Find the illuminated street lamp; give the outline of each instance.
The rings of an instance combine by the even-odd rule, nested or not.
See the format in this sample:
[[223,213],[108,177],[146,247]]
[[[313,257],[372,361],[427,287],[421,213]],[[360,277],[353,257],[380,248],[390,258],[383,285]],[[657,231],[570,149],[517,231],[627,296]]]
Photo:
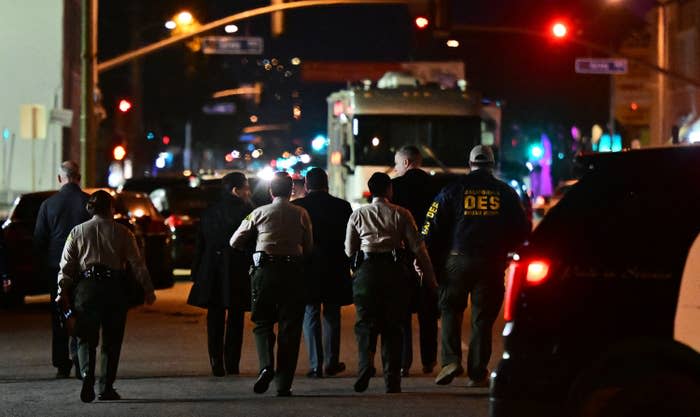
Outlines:
[[460,46],[460,44],[458,40],[451,39],[446,42],[447,47],[456,48]]
[[419,16],[414,19],[414,22],[417,28],[421,30],[426,29],[430,23],[429,19],[423,16]]

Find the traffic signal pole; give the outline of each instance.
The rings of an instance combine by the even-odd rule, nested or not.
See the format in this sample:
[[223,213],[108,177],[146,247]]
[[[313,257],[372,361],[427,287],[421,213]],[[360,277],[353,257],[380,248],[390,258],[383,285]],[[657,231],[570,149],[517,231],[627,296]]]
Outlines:
[[95,114],[95,96],[97,81],[97,30],[98,0],[81,0],[81,80],[82,85],[81,92],[80,121],[80,165],[82,186],[89,186],[94,185],[95,178],[96,144],[96,126],[97,122]]
[[340,5],[361,5],[384,4],[407,4],[421,0],[303,0],[287,3],[275,4],[241,12],[203,25],[198,29],[189,33],[176,36],[160,41],[121,55],[98,64],[98,72],[103,72],[119,66],[131,61],[184,41],[223,26],[246,19],[258,16],[286,10],[313,7]]

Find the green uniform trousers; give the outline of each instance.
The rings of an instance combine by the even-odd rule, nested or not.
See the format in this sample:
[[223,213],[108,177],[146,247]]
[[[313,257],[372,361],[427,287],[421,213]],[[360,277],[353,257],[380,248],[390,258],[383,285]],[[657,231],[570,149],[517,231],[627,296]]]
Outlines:
[[76,334],[78,338],[78,354],[82,377],[91,380],[95,379],[96,350],[100,340],[100,329],[102,334],[99,387],[100,392],[111,389],[116,378],[124,332],[127,312],[127,305],[123,280],[119,278],[99,279],[86,278],[79,281],[75,288],[73,297],[75,310],[77,314],[76,327]]
[[378,334],[381,334],[381,351],[385,383],[387,388],[400,388],[400,376],[402,341],[402,321],[408,310],[410,290],[406,275],[406,271],[389,257],[382,257],[374,258],[370,257],[362,263],[355,276],[353,284],[353,293],[356,312],[355,334],[358,346],[359,366],[359,374],[366,372],[373,365],[371,362]]
[[461,363],[462,356],[461,345],[461,330],[464,312],[468,304],[468,297],[471,297],[471,333],[467,363],[467,373],[470,378],[477,381],[482,380],[488,376],[488,364],[492,349],[492,330],[502,304],[504,295],[504,276],[505,264],[500,261],[488,261],[472,258],[462,255],[450,255],[446,261],[445,271],[439,290],[439,303],[442,316],[442,366],[452,363]]
[[305,307],[304,295],[306,290],[302,274],[301,264],[297,262],[269,262],[254,270],[251,278],[252,300],[251,319],[255,323],[254,334],[259,361],[260,369],[275,369],[274,348],[276,339],[274,331],[274,324],[278,322],[277,353],[277,367],[275,371],[275,381],[278,391],[290,390],[296,369],[300,345],[303,319]]

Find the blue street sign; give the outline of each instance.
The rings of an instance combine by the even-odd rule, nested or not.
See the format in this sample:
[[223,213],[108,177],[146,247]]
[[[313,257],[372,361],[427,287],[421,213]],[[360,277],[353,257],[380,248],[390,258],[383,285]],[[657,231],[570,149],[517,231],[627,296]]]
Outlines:
[[628,71],[628,63],[627,59],[621,58],[577,58],[575,61],[575,69],[576,73],[591,74],[626,74]]

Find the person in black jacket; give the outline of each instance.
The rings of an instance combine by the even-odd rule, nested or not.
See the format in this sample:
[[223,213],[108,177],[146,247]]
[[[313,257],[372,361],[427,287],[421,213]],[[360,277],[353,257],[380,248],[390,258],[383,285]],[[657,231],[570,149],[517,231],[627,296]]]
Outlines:
[[[413,355],[412,346],[412,311],[417,312],[420,335],[420,344],[422,368],[423,373],[428,374],[432,373],[437,361],[437,323],[439,315],[436,292],[432,289],[418,285],[419,278],[415,277],[416,284],[413,288],[411,311],[407,312],[407,316],[402,327],[402,350],[401,373],[403,377],[409,376],[409,370],[412,364]],[[422,222],[431,203],[439,190],[435,189],[434,182],[431,176],[420,168],[422,164],[422,156],[419,150],[414,146],[404,146],[395,153],[395,171],[398,176],[392,180],[393,193],[392,202],[409,210],[417,222]]]
[[[332,196],[328,193],[328,176],[321,168],[312,168],[307,174],[305,182],[306,196],[292,202],[308,210],[313,226],[314,247],[308,271],[311,292],[309,302],[306,306],[303,327],[304,338],[309,354],[310,366],[309,377],[322,377],[324,373],[333,376],[345,370],[345,364],[339,361],[340,337],[340,306],[352,303],[352,293],[349,260],[344,252],[344,242],[346,226],[352,211],[350,204],[346,201]],[[323,306],[323,332],[320,318],[321,312],[321,302]]]
[[478,145],[471,150],[469,160],[471,172],[456,182],[442,189],[429,209],[421,232],[428,245],[442,247],[441,243],[446,242],[447,254],[439,289],[439,303],[442,316],[442,368],[435,381],[439,385],[449,384],[455,377],[463,373],[461,362],[461,330],[463,314],[470,297],[472,306],[471,334],[467,364],[468,387],[488,387],[488,364],[492,347],[492,328],[502,304],[504,293],[504,274],[508,254],[526,239],[531,227],[516,193],[510,186],[494,177],[493,170],[495,164],[493,152],[490,147]]
[[248,276],[250,261],[249,254],[233,249],[229,246],[229,239],[243,220],[253,209],[250,202],[251,192],[248,182],[244,174],[235,172],[227,175],[222,179],[223,193],[221,200],[206,209],[201,216],[192,269],[192,278],[194,282],[188,298],[188,304],[208,309],[207,320],[208,351],[213,375],[238,374],[242,347],[245,311],[249,309],[250,301],[250,282]]
[[69,378],[71,368],[76,367],[76,377],[81,378],[80,374],[77,355],[77,342],[75,338],[71,338],[69,356],[69,336],[61,326],[55,301],[57,294],[56,282],[59,271],[59,264],[66,240],[73,227],[90,219],[86,206],[89,196],[80,189],[80,167],[73,161],[63,161],[60,166],[58,174],[58,182],[61,186],[58,193],[50,197],[41,204],[38,214],[34,231],[34,246],[40,256],[42,274],[46,283],[46,287],[50,289],[52,308],[52,365],[57,368],[56,378]]

